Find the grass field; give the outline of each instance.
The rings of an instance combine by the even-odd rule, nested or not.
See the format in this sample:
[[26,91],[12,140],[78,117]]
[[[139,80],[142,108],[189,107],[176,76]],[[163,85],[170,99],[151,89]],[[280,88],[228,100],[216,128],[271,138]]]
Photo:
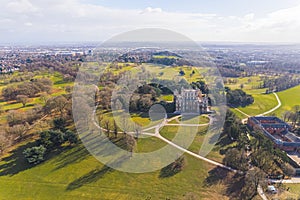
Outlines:
[[[184,78],[189,82],[193,82],[201,79],[200,69],[196,67],[192,67],[184,66],[180,67],[162,66],[153,65],[147,64],[143,64],[146,70],[154,74],[159,78],[166,80],[173,80],[177,78]],[[179,73],[181,69],[185,72],[185,75],[184,76],[180,76]],[[195,74],[191,75],[194,70],[195,72]]]
[[[241,89],[241,84],[243,84],[243,88],[242,89],[248,94],[252,95],[254,99],[254,103],[246,107],[239,107],[238,109],[251,116],[257,115],[265,112],[273,108],[278,105],[276,98],[273,94],[265,94],[263,93],[267,90],[265,89],[257,89],[254,87],[258,85],[262,82],[261,81],[259,76],[252,76],[254,77],[235,78],[231,78],[238,82],[234,84],[226,84],[226,86],[230,87],[232,90],[237,89]],[[233,109],[232,110],[237,116],[241,118],[245,118],[246,116],[237,111]]]
[[[85,148],[81,145],[58,150],[47,157],[46,161],[36,166],[29,166],[23,156],[22,153],[24,149],[31,146],[31,142],[21,145],[5,156],[0,162],[0,199],[77,199],[99,199],[103,200],[108,199],[129,200],[142,199],[174,199],[178,200],[197,199],[230,199],[227,196],[227,186],[223,185],[221,181],[217,182],[210,186],[206,184],[210,175],[209,171],[215,168],[214,166],[190,156],[186,154],[186,165],[183,171],[170,177],[161,177],[161,170],[149,173],[137,174],[124,173],[110,168],[102,164],[89,154]],[[268,110],[272,103],[277,102],[273,95],[262,95],[260,90],[252,90],[255,100],[255,104],[246,108],[245,112],[257,112],[261,113],[264,109]],[[149,152],[161,148],[167,144],[155,137],[139,138],[137,142],[136,152]],[[49,76],[54,83],[54,91],[53,96],[65,93],[65,87],[73,84],[63,82],[62,74],[56,73]],[[151,67],[152,72],[158,75],[161,72],[171,80],[178,77],[179,67],[172,68],[166,67],[162,68],[157,66]],[[197,135],[189,148],[193,152],[198,153],[205,138],[206,127],[199,127]],[[222,163],[223,156],[220,152],[229,146],[225,143],[220,142],[206,157]],[[171,140],[178,131],[178,127],[172,126],[168,126],[161,129],[161,135]],[[157,122],[150,123],[150,119],[136,114],[132,116],[133,121],[140,123],[144,128],[155,125]],[[198,80],[202,76],[198,75],[189,76],[194,68],[186,68],[184,78],[190,81]],[[28,107],[22,108],[20,104],[8,104],[8,102],[2,102],[3,106],[7,109],[28,109]],[[35,104],[40,103],[38,98],[31,98],[32,107]],[[113,116],[109,113],[105,113],[105,119],[111,120]],[[202,123],[207,123],[208,119],[204,117],[200,119]],[[126,66],[125,69],[132,69],[132,66]],[[249,84],[255,84],[254,78]],[[170,95],[162,98],[170,99]],[[47,75],[39,75],[36,77],[42,77]],[[264,98],[269,99],[267,104]],[[245,85],[245,87],[250,89],[250,86]],[[175,119],[174,123],[178,123]]]
[[[151,173],[137,174],[132,174],[116,171],[101,164],[93,157],[80,145],[62,152],[58,151],[43,163],[34,167],[29,167],[27,163],[22,158],[21,152],[23,151],[24,146],[19,147],[10,155],[0,162],[0,199],[102,199],[118,199],[122,200],[133,199],[186,199],[191,193],[198,199],[227,199],[222,196],[225,191],[225,186],[219,184],[218,187],[205,187],[204,183],[212,166],[202,161],[186,155],[187,161],[187,165],[183,171],[173,176],[165,178],[160,177],[160,171],[156,171]],[[144,147],[150,145],[144,143]]]
[[249,115],[254,116],[252,115],[257,115],[272,109],[273,108],[278,105],[278,103],[275,96],[272,94],[253,94],[254,102],[254,103],[246,107],[239,107],[239,109]]
[[284,112],[292,110],[293,106],[298,105],[300,105],[300,85],[295,87],[294,87],[287,90],[283,91],[277,93],[282,103],[282,106],[277,110],[275,112],[280,118]]

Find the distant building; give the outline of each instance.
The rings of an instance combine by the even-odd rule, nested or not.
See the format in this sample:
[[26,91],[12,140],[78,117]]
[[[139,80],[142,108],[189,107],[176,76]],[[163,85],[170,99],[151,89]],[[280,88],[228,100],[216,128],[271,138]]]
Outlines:
[[210,112],[210,108],[208,104],[208,100],[207,96],[202,94],[200,90],[188,89],[181,89],[181,94],[177,91],[174,92],[174,101],[175,105],[176,113],[182,113],[199,114],[206,113]]
[[300,151],[300,138],[293,133],[291,133],[291,126],[280,119],[276,117],[261,117],[255,116],[257,117],[250,117],[248,120],[248,126],[253,129],[257,128],[263,131],[264,135],[267,137],[279,148],[286,151]]

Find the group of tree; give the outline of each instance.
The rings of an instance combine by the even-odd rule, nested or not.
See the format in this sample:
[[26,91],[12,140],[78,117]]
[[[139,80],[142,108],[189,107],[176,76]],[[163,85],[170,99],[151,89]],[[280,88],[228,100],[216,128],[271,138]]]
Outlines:
[[206,84],[204,80],[198,80],[200,81],[193,82],[191,83],[191,87],[194,89],[201,89],[199,90],[203,93],[201,94],[207,94],[209,93],[209,89],[207,84]]
[[71,117],[72,113],[72,98],[71,94],[64,94],[62,95],[51,97],[48,99],[47,99],[45,104],[43,108],[43,111],[45,114],[56,113],[60,115],[60,117]]
[[230,110],[227,110],[224,124],[223,129],[223,133],[227,135],[229,139],[234,141],[238,139],[241,133],[245,133],[246,131],[246,127],[245,125],[241,123],[240,119]]
[[293,128],[295,129],[294,131],[296,134],[299,133],[299,128],[296,128],[296,125],[300,123],[300,107],[299,105],[295,105],[290,111],[285,111],[282,115],[283,119],[285,122],[289,122],[291,123]]
[[[250,130],[244,125],[239,120],[232,111],[228,111],[226,116],[223,134],[227,134],[228,138],[235,139],[235,145],[230,147],[225,150],[225,156],[223,160],[224,164],[240,171],[239,175],[241,178],[241,183],[242,187],[241,191],[242,197],[253,197],[257,194],[257,190],[258,183],[265,188],[267,177],[291,176],[295,175],[295,170],[289,162],[290,161],[286,153],[275,147],[273,143],[267,138],[263,134],[260,129]],[[252,134],[252,137],[247,136]]]
[[39,93],[43,92],[47,92],[48,94],[51,90],[53,84],[51,80],[46,78],[42,78],[40,79],[36,79],[26,82],[21,83],[17,85],[13,85],[5,87],[2,91],[3,96],[6,101],[17,100],[23,104],[24,106],[27,102],[28,98],[36,97]]
[[157,88],[154,87],[150,85],[145,84],[137,89],[137,90],[132,96],[130,101],[130,105],[129,110],[132,112],[147,112],[152,105],[158,101],[157,97],[158,98],[161,94],[161,91]]
[[262,88],[266,88],[266,93],[269,93],[275,91],[282,91],[291,88],[300,84],[300,80],[299,78],[295,78],[292,76],[286,77],[288,76],[280,76],[276,78],[272,77],[264,77],[263,79],[263,83],[259,86]]
[[16,110],[12,110],[7,113],[7,121],[8,125],[5,130],[6,132],[7,137],[11,138],[12,139],[18,138],[22,139],[23,136],[30,126],[38,119],[42,116],[41,107],[36,106],[32,109],[21,112]]
[[250,95],[245,93],[243,90],[239,89],[234,89],[236,90],[229,90],[226,94],[227,103],[228,105],[233,107],[237,107],[241,106],[244,107],[253,103],[254,102],[254,98]]
[[73,132],[65,128],[65,123],[64,119],[60,118],[58,118],[53,121],[54,125],[54,129],[40,132],[40,137],[36,142],[36,146],[25,149],[23,153],[25,157],[30,164],[37,164],[41,162],[45,159],[45,155],[50,152],[59,148],[64,144],[66,143],[70,145],[73,145],[78,143],[79,141],[77,135]]

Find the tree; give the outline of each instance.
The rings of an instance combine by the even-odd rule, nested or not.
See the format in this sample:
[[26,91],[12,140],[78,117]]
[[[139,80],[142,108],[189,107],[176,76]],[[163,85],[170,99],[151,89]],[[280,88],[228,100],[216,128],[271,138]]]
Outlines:
[[55,118],[53,121],[54,128],[55,130],[59,130],[63,132],[67,131],[66,130],[66,120],[63,118]]
[[285,121],[286,122],[290,120],[291,116],[292,113],[289,111],[285,111],[282,116],[283,117],[283,121]]
[[11,127],[9,127],[6,129],[6,133],[15,137],[18,136],[16,137],[22,138],[27,129],[26,125],[20,124],[18,124]]
[[65,140],[64,139],[64,135],[61,131],[57,131],[52,130],[48,131],[50,132],[50,140],[56,148],[57,147],[58,147],[63,144]]
[[248,162],[245,155],[243,155],[243,153],[237,149],[236,148],[232,148],[232,149],[227,150],[223,162],[224,160],[225,165],[232,167],[232,168],[240,170],[245,171],[248,169]]
[[183,169],[185,165],[185,157],[183,156],[181,156],[175,160],[172,165],[172,171],[176,173],[177,173]]
[[106,119],[104,122],[104,127],[108,137],[110,136],[110,124],[109,120]]
[[23,112],[19,112],[15,110],[10,110],[12,111],[9,111],[6,117],[7,119],[8,124],[11,126],[18,124],[23,124],[25,122],[26,116]]
[[48,149],[51,150],[51,149],[59,147],[60,145],[64,143],[64,135],[61,131],[53,130],[48,130],[40,133],[40,136],[39,143],[44,146]]
[[47,113],[50,113],[51,111],[55,111],[60,113],[60,117],[62,118],[64,113],[66,110],[68,104],[70,104],[70,102],[63,96],[56,96],[58,97],[53,97],[48,100],[44,108]]
[[127,131],[128,131],[130,127],[129,126],[129,122],[128,117],[124,114],[122,114],[121,117],[120,121],[122,130],[123,130],[123,133],[126,137]]
[[46,148],[42,145],[38,146],[25,149],[23,153],[25,157],[30,164],[37,164],[43,161],[44,159],[45,151],[46,153]]
[[118,131],[118,127],[116,122],[115,119],[113,125],[114,123],[114,128],[113,131],[116,139],[117,137]]
[[133,152],[136,145],[136,141],[132,135],[126,135],[126,142],[125,140],[127,147],[127,148],[130,153],[130,157],[134,156],[133,155]]
[[0,136],[0,155],[2,155],[7,146],[8,147],[10,144],[10,142],[8,138],[4,136]]
[[228,91],[226,95],[227,103],[231,106],[236,107],[243,106],[243,107],[253,103],[254,102],[254,98],[250,95],[246,94],[243,90],[239,89],[235,89],[237,90],[232,90]]
[[24,108],[26,106],[26,102],[27,104],[29,100],[29,97],[25,95],[17,95],[17,97],[16,98],[19,103],[23,103],[22,104]]
[[294,167],[293,168],[290,164],[286,163],[283,163],[281,167],[282,169],[284,174],[288,176],[292,176],[296,175],[296,171]]
[[244,182],[244,186],[241,192],[243,197],[247,199],[253,199],[253,198],[257,193],[257,191],[258,185],[265,186],[266,184],[266,180],[265,182],[266,176],[266,175],[263,171],[256,167],[252,168],[254,169],[249,170],[247,174],[246,175]]
[[73,132],[69,130],[65,132],[64,139],[65,141],[70,143],[71,144],[77,144],[79,141],[77,136],[76,133]]
[[42,104],[46,104],[48,100],[49,100],[51,96],[47,93],[46,92],[42,92],[44,93],[41,93],[39,99],[44,103]]

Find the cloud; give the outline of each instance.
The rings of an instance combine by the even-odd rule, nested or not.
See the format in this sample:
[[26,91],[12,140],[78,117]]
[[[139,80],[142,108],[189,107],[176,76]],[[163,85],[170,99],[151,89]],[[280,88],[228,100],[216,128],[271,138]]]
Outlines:
[[20,13],[24,13],[35,12],[39,9],[38,8],[34,6],[33,5],[29,0],[16,0],[18,1],[13,1],[8,3],[6,7],[6,8],[12,12]]
[[161,13],[162,11],[162,9],[160,8],[156,8],[148,7],[142,11],[141,14],[150,13]]
[[0,30],[0,40],[20,41],[24,40],[29,41],[90,41],[94,40],[99,41],[107,39],[119,33],[140,28],[163,28],[173,30],[182,33],[195,40],[202,41],[234,41],[255,42],[268,41],[280,42],[284,41],[293,42],[300,42],[300,5],[286,9],[284,9],[269,13],[264,17],[258,17],[253,13],[249,13],[242,16],[231,16],[221,15],[214,13],[194,13],[172,12],[164,11],[160,8],[155,8],[149,7],[145,9],[119,9],[106,7],[87,3],[83,3],[78,0],[17,0],[11,1],[7,0],[3,0],[3,7],[0,7],[0,13],[2,13],[2,17],[0,17],[0,26],[7,28]]
[[27,22],[23,24],[26,26],[32,26],[34,25],[30,22]]

